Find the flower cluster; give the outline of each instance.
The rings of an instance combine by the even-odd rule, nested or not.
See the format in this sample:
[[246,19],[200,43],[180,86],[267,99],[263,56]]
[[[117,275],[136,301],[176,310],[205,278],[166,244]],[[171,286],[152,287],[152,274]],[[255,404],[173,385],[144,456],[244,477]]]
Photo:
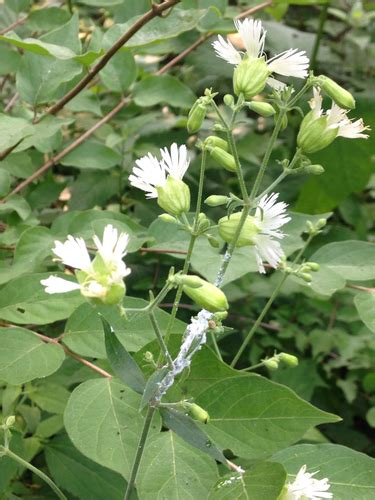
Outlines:
[[299,471],[293,483],[286,484],[286,492],[282,494],[281,499],[284,500],[316,500],[333,498],[333,494],[327,490],[331,489],[327,478],[319,480],[313,477],[319,472],[310,473],[306,472],[306,465],[303,465]]
[[273,73],[299,78],[306,78],[308,74],[309,60],[305,52],[297,49],[290,49],[279,54],[265,61],[264,47],[266,36],[266,32],[260,20],[246,19],[244,21],[236,20],[235,26],[242,40],[244,46],[246,50],[246,55],[237,50],[228,39],[226,40],[221,36],[212,44],[218,57],[222,58],[230,64],[238,66],[245,60],[252,61],[262,59],[267,67],[267,75],[265,83],[278,90],[286,85],[270,75]]
[[64,243],[55,240],[55,246],[52,251],[63,264],[76,269],[77,282],[70,281],[53,275],[40,282],[46,287],[45,291],[50,294],[63,293],[79,289],[86,298],[97,299],[108,304],[120,302],[125,292],[125,286],[123,279],[130,274],[130,270],[122,260],[126,253],[129,237],[126,233],[119,233],[110,223],[104,229],[102,242],[95,234],[93,239],[97,249],[95,257],[92,262],[83,238],[75,238],[69,235]]

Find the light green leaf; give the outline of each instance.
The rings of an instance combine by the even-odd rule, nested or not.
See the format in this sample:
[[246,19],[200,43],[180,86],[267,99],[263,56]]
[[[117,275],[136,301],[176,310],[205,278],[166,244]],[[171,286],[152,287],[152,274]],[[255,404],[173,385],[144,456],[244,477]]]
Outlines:
[[0,151],[4,150],[15,145],[24,138],[28,136],[33,134],[33,125],[26,120],[22,118],[18,118],[0,114]]
[[239,474],[231,473],[222,477],[209,496],[209,500],[277,500],[283,487],[287,476],[284,467],[278,463],[268,462],[264,462],[248,470],[243,474]]
[[[84,297],[77,291],[61,294],[50,295],[46,293],[40,281],[49,277],[51,273],[42,273],[23,276],[15,279],[6,284],[0,291],[0,318],[13,323],[26,324],[46,324],[65,319],[81,304],[85,301]],[[54,274],[67,280],[67,276],[61,273],[54,273]]]
[[123,92],[135,81],[137,74],[137,67],[132,53],[128,52],[123,52],[119,51],[113,57],[100,72],[100,76],[105,86],[111,90],[118,92]]
[[47,376],[58,370],[65,358],[64,350],[59,346],[44,342],[37,337],[32,331],[23,328],[16,327],[12,328],[0,328],[0,379],[6,381],[11,384],[22,384],[34,379]]
[[[129,474],[143,426],[144,418],[139,411],[140,398],[137,394],[115,379],[100,379],[86,381],[73,391],[65,411],[64,418],[66,429],[70,438],[79,451],[92,460],[113,470],[118,472],[126,478]],[[160,421],[154,418],[149,435],[150,437],[160,429]]]
[[30,399],[38,406],[43,410],[50,413],[63,414],[70,395],[70,392],[62,386],[55,384],[47,382],[48,383],[42,383],[34,387],[30,394]]
[[373,332],[375,332],[375,295],[372,293],[359,292],[354,298],[354,303],[361,319],[369,329]]
[[105,170],[121,163],[121,156],[114,150],[108,147],[103,144],[92,141],[87,141],[68,154],[61,160],[61,164],[68,166],[71,166],[83,169],[96,169]]
[[336,422],[340,420],[337,416],[322,411],[299,398],[294,392],[287,388],[257,375],[251,375],[244,377],[234,377],[218,381],[210,386],[196,398],[196,402],[210,414],[210,422],[205,425],[205,430],[209,436],[220,448],[232,450],[234,454],[242,457],[259,459],[270,456],[273,452],[299,440],[309,428],[324,423]]
[[0,170],[0,197],[3,197],[9,192],[11,184],[11,178],[9,172],[5,170]]
[[[133,36],[125,45],[126,48],[141,47],[157,42],[175,37],[186,31],[189,31],[196,27],[201,18],[206,14],[207,9],[188,9],[186,10],[175,7],[168,16],[155,17]],[[130,29],[139,18],[139,16],[132,18],[124,24],[116,24],[108,30],[103,39],[104,47],[108,48],[120,38],[124,33]]]
[[155,500],[159,498],[193,500],[207,498],[208,492],[217,479],[218,473],[216,463],[206,455],[190,446],[172,432],[168,431],[154,436],[148,440],[141,464],[137,481],[137,490],[139,497],[143,500]]
[[63,419],[62,415],[57,414],[49,417],[41,421],[38,425],[35,432],[36,437],[45,438],[49,438],[58,433],[64,426]]
[[4,214],[14,212],[16,212],[23,221],[28,218],[31,212],[31,208],[27,202],[22,196],[15,194],[6,199],[4,203],[0,204],[0,214]]
[[165,103],[177,107],[188,109],[194,104],[196,97],[189,87],[184,84],[174,77],[169,75],[162,75],[158,76],[148,76],[135,85],[133,90],[134,102],[141,107],[153,106],[160,103]]
[[123,495],[126,488],[126,482],[120,475],[101,466],[82,455],[72,444],[66,436],[59,436],[49,442],[46,448],[46,459],[49,470],[53,478],[57,485],[81,500],[119,500]]
[[[131,352],[135,352],[150,342],[155,338],[155,334],[149,318],[147,314],[128,313],[128,320],[125,320],[116,307],[111,308],[107,306],[104,307],[98,306],[94,309],[89,303],[84,303],[74,312],[67,322],[65,330],[64,341],[71,349],[81,355],[102,358],[106,357],[102,324],[98,315],[99,311],[111,325],[116,332],[117,337],[127,350]],[[123,307],[138,308],[146,307],[147,302],[141,299],[125,296]],[[160,328],[164,331],[169,321],[169,314],[157,308],[155,312]],[[174,323],[173,333],[183,333],[186,325],[177,319]]]
[[374,498],[375,494],[375,460],[364,454],[339,445],[331,444],[308,445],[304,444],[291,447],[279,452],[272,457],[272,460],[279,462],[284,466],[287,472],[291,483],[301,467],[306,463],[307,471],[312,472],[320,471],[314,477],[318,479],[328,478],[331,487],[329,491],[333,493],[333,498],[340,500],[370,500]]
[[316,262],[322,265],[340,276],[346,280],[354,280],[365,281],[375,279],[375,244],[363,241],[349,240],[330,243],[318,249],[310,258],[311,261]]

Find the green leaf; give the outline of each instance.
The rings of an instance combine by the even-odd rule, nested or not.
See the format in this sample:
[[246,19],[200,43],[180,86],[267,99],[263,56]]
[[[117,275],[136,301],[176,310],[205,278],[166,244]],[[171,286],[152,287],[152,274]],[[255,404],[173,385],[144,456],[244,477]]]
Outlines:
[[0,151],[4,150],[15,145],[24,138],[28,136],[33,134],[33,125],[26,120],[22,118],[18,118],[0,114]]
[[48,467],[53,479],[57,485],[70,493],[76,498],[83,500],[119,500],[123,495],[126,488],[126,482],[120,475],[101,466],[83,456],[72,444],[66,436],[59,436],[49,442],[46,448],[46,459]]
[[36,9],[31,11],[28,16],[27,23],[29,28],[33,31],[48,31],[58,27],[65,23],[69,20],[69,13],[65,10],[61,8],[55,7],[45,7],[42,9]]
[[[143,427],[144,419],[139,410],[140,397],[117,380],[99,379],[85,382],[77,387],[73,392],[66,408],[64,418],[66,429],[71,440],[78,450],[90,459],[119,473],[125,477],[129,476],[135,453],[138,445],[139,437]],[[150,430],[150,437],[160,429],[160,423],[155,417]]]
[[70,395],[70,392],[62,386],[47,382],[45,382],[33,387],[30,395],[30,399],[43,410],[50,413],[63,414]]
[[236,455],[248,458],[255,458],[260,459],[269,456],[275,451],[299,440],[309,428],[324,423],[336,422],[341,419],[334,415],[321,411],[298,397],[294,392],[287,388],[256,375],[250,375],[245,377],[234,377],[218,381],[214,383],[196,398],[196,403],[204,408],[210,414],[210,422],[205,425],[205,430],[210,437],[220,448],[229,449]]
[[[176,37],[182,33],[191,30],[196,27],[201,18],[206,14],[207,10],[203,9],[199,10],[195,9],[191,9],[185,10],[175,7],[167,17],[161,16],[153,19],[140,30],[126,43],[125,48],[141,47],[164,40]],[[108,48],[112,45],[127,31],[133,26],[140,16],[129,19],[125,24],[116,24],[109,29],[104,36],[103,41],[104,48]]]
[[138,105],[144,107],[153,106],[160,103],[165,103],[177,107],[188,109],[194,104],[196,97],[189,87],[188,87],[176,78],[169,75],[162,75],[158,76],[148,76],[135,85],[133,90],[134,102]]
[[[26,324],[36,324],[38,325],[52,323],[59,320],[65,319],[85,300],[78,291],[70,292],[67,294],[60,294],[50,295],[46,293],[40,281],[49,277],[50,273],[43,273],[24,276],[15,279],[6,284],[0,291],[0,318],[13,323]],[[60,273],[55,273],[56,275],[66,279],[67,275]]]
[[[135,352],[156,338],[148,314],[128,313],[128,321],[121,316],[117,307],[111,308],[107,306],[104,307],[98,306],[94,309],[89,303],[83,303],[72,315],[67,322],[65,330],[64,341],[69,348],[81,355],[102,358],[106,358],[103,329],[100,319],[97,313],[100,312],[111,325],[116,332],[116,336],[128,351]],[[142,308],[146,306],[147,302],[141,299],[125,296],[123,307],[138,308]],[[170,315],[164,311],[157,309],[155,312],[160,328],[164,331],[168,324]],[[183,333],[186,325],[177,319],[174,323],[173,333]]]
[[6,214],[7,213],[16,212],[23,221],[28,218],[31,212],[31,208],[25,199],[20,195],[15,194],[6,199],[4,203],[0,204],[0,214],[2,213]]
[[103,325],[105,344],[107,356],[112,368],[119,379],[136,392],[143,394],[146,382],[142,372],[140,368],[117,338],[115,332],[107,321],[101,316],[101,320]]
[[114,150],[108,147],[103,144],[92,141],[85,141],[83,144],[76,148],[64,157],[60,162],[62,165],[71,166],[83,169],[96,169],[105,170],[121,163],[121,156]]
[[11,184],[11,178],[9,173],[5,170],[0,170],[0,197],[4,197],[10,190]]
[[369,329],[373,332],[375,332],[375,295],[372,293],[359,292],[354,298],[354,303],[361,319]]
[[286,449],[279,452],[272,457],[273,460],[281,463],[287,471],[291,483],[299,470],[305,463],[309,472],[314,472],[318,471],[314,477],[318,479],[328,478],[331,487],[329,491],[333,493],[333,498],[341,500],[369,500],[375,497],[375,460],[364,454],[339,445],[331,444],[325,444],[311,445],[301,444]]
[[140,409],[143,409],[156,395],[160,386],[160,382],[164,379],[170,369],[167,367],[163,367],[156,370],[150,377],[147,381],[141,400]]
[[116,53],[101,71],[100,76],[105,86],[111,90],[118,92],[123,92],[135,81],[137,74],[137,67],[132,53],[128,52],[120,52]]
[[349,240],[338,242],[330,243],[318,249],[310,258],[311,261],[316,262],[322,265],[332,271],[346,280],[354,280],[365,281],[375,279],[375,244],[363,241]]
[[283,488],[287,476],[284,467],[278,463],[264,462],[248,470],[243,474],[234,474],[233,472],[222,477],[209,496],[209,500],[277,500]]
[[57,414],[49,417],[41,421],[38,425],[35,432],[36,437],[45,438],[50,438],[64,428],[64,424],[62,415]]
[[148,439],[145,451],[142,459],[137,481],[137,490],[139,497],[143,500],[152,500],[157,498],[174,499],[200,499],[207,498],[208,491],[219,476],[215,462],[201,452],[191,447],[170,431],[161,433]]
[[0,46],[0,75],[4,76],[10,73],[14,73],[16,72],[21,59],[21,56],[15,49],[4,46]]
[[226,460],[223,454],[214,444],[192,418],[180,412],[173,409],[166,408],[161,410],[161,414],[165,425],[179,436],[190,445],[211,456],[213,459],[226,464]]
[[43,342],[32,331],[22,328],[14,327],[12,328],[0,328],[0,379],[6,381],[11,384],[22,384],[31,380],[47,376],[58,370],[65,358],[64,351],[60,346]]

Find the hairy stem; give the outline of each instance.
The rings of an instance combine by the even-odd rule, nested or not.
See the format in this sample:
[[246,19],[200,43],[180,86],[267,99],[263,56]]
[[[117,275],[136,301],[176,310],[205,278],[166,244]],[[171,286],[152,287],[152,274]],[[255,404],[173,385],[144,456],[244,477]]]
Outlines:
[[161,352],[164,356],[169,365],[170,369],[173,369],[173,361],[166,344],[164,340],[154,313],[152,309],[149,315],[156,336],[160,346]]

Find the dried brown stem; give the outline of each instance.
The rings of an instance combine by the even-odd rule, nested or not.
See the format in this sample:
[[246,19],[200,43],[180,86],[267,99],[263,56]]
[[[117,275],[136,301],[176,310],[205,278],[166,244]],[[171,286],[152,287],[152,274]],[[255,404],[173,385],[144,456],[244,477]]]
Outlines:
[[22,17],[15,21],[11,24],[1,30],[0,31],[0,35],[3,35],[12,30],[18,26],[22,24],[27,20],[28,16],[27,15],[23,17]]

